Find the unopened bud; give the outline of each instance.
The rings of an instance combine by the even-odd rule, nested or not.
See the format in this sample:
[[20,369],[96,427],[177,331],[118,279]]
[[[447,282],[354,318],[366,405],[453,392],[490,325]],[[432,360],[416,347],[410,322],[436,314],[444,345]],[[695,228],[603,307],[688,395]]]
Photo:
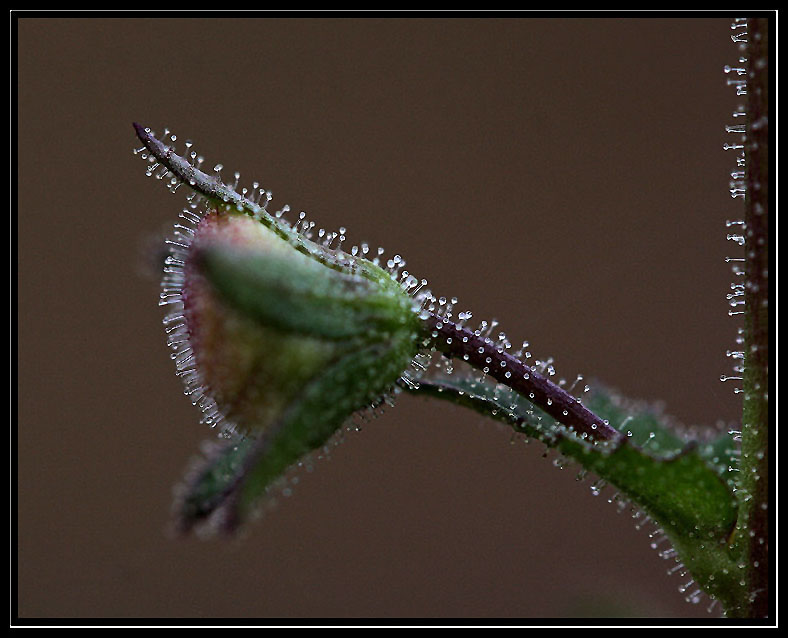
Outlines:
[[198,521],[222,512],[218,522],[227,530],[246,518],[253,503],[283,472],[309,452],[323,446],[352,413],[388,398],[420,349],[424,336],[418,306],[394,270],[389,272],[363,257],[368,250],[345,252],[339,248],[345,232],[341,229],[336,247],[331,246],[334,236],[315,244],[308,233],[290,225],[278,214],[269,214],[264,205],[237,192],[233,186],[222,183],[220,173],[208,175],[192,160],[178,155],[147,128],[134,126],[151,157],[161,162],[171,182],[195,189],[170,241],[160,302],[171,310],[164,320],[178,375],[183,378],[186,393],[203,412],[203,420],[219,430],[228,441],[217,448],[191,473],[175,507],[180,529],[189,529]]

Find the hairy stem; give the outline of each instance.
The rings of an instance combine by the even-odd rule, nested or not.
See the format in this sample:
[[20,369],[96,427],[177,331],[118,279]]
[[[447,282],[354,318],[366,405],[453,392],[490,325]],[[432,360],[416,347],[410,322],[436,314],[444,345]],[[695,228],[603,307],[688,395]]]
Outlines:
[[505,351],[488,338],[444,318],[430,314],[424,321],[425,329],[434,341],[436,348],[446,356],[463,360],[475,368],[488,374],[498,382],[510,388],[582,437],[592,441],[604,441],[619,442],[624,436],[605,421],[583,406],[579,399],[552,382],[535,369]]
[[746,145],[747,181],[745,220],[746,233],[745,352],[743,381],[744,393],[742,429],[742,450],[739,488],[741,503],[736,539],[746,566],[749,598],[735,614],[755,618],[768,618],[770,605],[769,586],[769,403],[768,399],[769,329],[769,172],[769,44],[768,19],[748,19],[747,50],[749,73],[747,83],[747,106],[748,128]]

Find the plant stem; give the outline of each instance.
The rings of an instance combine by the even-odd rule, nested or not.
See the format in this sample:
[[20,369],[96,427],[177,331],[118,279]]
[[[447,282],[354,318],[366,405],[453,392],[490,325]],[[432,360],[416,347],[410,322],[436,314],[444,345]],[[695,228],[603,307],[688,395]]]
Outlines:
[[444,318],[429,314],[424,321],[425,329],[434,341],[435,348],[447,356],[464,360],[473,367],[491,376],[498,382],[512,389],[564,425],[574,430],[582,437],[592,441],[620,442],[625,436],[581,404],[579,399],[552,382],[536,370],[534,366],[529,366],[507,352],[490,339]]
[[744,391],[739,492],[741,500],[735,543],[740,550],[748,583],[749,599],[734,614],[754,618],[769,617],[769,404],[768,400],[769,328],[769,97],[769,45],[768,18],[748,20],[747,53],[749,72],[747,83],[747,105],[748,130],[746,143],[747,181],[745,220],[746,238],[745,332]]

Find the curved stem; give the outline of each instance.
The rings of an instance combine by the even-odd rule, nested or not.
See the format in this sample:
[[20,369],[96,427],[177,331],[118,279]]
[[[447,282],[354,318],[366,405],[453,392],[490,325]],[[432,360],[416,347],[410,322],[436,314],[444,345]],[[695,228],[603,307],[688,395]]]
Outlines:
[[582,405],[579,399],[552,382],[535,369],[505,351],[488,338],[484,337],[477,331],[472,331],[449,320],[430,313],[424,320],[424,325],[434,342],[436,348],[446,356],[461,359],[527,399],[558,421],[590,441],[619,442],[624,438],[623,434]]

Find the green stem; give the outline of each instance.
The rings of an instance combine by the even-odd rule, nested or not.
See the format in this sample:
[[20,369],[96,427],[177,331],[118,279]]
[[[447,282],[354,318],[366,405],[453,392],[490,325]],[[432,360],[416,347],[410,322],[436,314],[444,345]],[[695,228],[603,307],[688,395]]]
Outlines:
[[745,223],[746,232],[745,345],[743,382],[742,449],[738,487],[740,508],[734,544],[742,558],[749,595],[739,608],[731,611],[730,615],[753,618],[770,617],[769,574],[769,375],[769,88],[768,51],[769,43],[768,18],[748,20],[746,55],[750,71],[747,82],[747,107],[748,129],[746,145],[747,181]]
[[[556,461],[560,468],[577,461],[583,468],[578,481],[590,471],[600,479],[592,484],[592,493],[599,494],[606,484],[618,491],[610,499],[621,511],[628,509],[640,526],[647,525],[653,528],[650,534],[664,559],[676,558],[670,573],[678,573],[683,580],[681,589],[688,602],[699,603],[702,590],[721,603],[726,610],[737,607],[746,596],[737,564],[727,542],[735,525],[737,512],[734,498],[724,477],[724,468],[729,462],[729,455],[716,444],[680,443],[663,430],[652,440],[661,427],[647,408],[632,412],[623,422],[621,416],[628,411],[603,391],[595,391],[588,398],[596,413],[618,423],[625,423],[632,434],[603,449],[559,426],[545,413],[522,397],[505,391],[490,377],[478,379],[454,373],[437,379],[421,380],[418,385],[403,384],[403,389],[412,394],[444,400],[469,408],[512,427],[514,431],[538,440],[557,452]],[[724,435],[718,442],[733,451],[733,442]],[[651,433],[645,445],[636,445],[647,433]],[[669,448],[659,447],[658,441]]]

